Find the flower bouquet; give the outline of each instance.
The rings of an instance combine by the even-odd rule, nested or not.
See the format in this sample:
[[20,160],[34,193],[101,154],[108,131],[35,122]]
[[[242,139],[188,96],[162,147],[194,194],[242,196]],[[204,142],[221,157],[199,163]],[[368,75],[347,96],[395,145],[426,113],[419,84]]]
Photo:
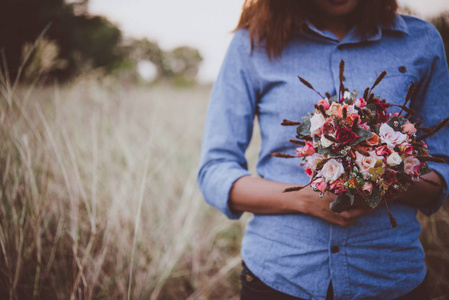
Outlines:
[[[344,86],[344,61],[340,62],[340,92],[332,98],[327,92],[325,97],[315,90],[312,85],[299,76],[300,81],[309,88],[315,91],[321,98],[310,115],[303,118],[302,122],[283,120],[282,126],[297,126],[297,139],[290,139],[291,143],[302,146],[296,149],[296,155],[281,153],[271,153],[274,157],[293,158],[299,157],[307,175],[311,178],[309,185],[322,196],[327,191],[340,195],[329,206],[335,212],[341,212],[352,207],[356,201],[362,200],[373,209],[384,203],[387,209],[392,226],[397,228],[397,223],[388,208],[388,202],[393,200],[394,196],[408,189],[409,186],[420,179],[435,185],[436,183],[421,177],[431,171],[426,162],[431,161],[441,163],[446,161],[429,155],[424,139],[435,134],[449,122],[449,118],[444,119],[434,128],[421,127],[421,122],[414,110],[406,106],[413,96],[415,88],[411,82],[403,105],[390,104],[371,93],[385,76],[387,71],[382,72],[371,87],[366,88],[363,97],[358,97],[357,91],[349,92]],[[400,113],[388,113],[387,109],[394,106],[401,108]],[[284,192],[298,191],[306,186],[288,188]],[[417,138],[417,129],[425,133]]]

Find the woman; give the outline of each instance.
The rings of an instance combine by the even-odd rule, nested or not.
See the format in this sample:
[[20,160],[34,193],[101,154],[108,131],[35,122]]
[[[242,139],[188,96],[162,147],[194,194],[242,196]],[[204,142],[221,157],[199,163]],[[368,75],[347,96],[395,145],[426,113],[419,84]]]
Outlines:
[[[205,129],[198,182],[206,201],[221,211],[230,219],[238,219],[244,211],[254,214],[245,231],[241,251],[243,262],[241,299],[399,299],[425,299],[423,282],[426,274],[423,249],[418,239],[421,228],[416,218],[417,208],[428,215],[436,212],[448,195],[449,170],[446,164],[429,164],[434,171],[424,176],[439,183],[436,187],[420,180],[389,206],[399,225],[396,229],[391,228],[384,205],[374,210],[354,208],[339,214],[330,211],[329,204],[336,196],[328,193],[322,198],[309,187],[293,193],[281,193],[287,186],[308,184],[309,179],[295,161],[270,157],[269,152],[293,153],[296,146],[287,143],[295,134],[295,128],[279,126],[283,119],[298,120],[311,111],[318,99],[315,93],[297,81],[298,75],[310,81],[318,91],[335,95],[339,88],[339,64],[342,59],[346,62],[345,85],[360,92],[373,83],[381,71],[387,70],[387,76],[375,90],[376,95],[380,95],[391,103],[402,104],[411,80],[418,86],[412,105],[428,126],[434,126],[444,117],[440,114],[449,108],[449,75],[441,38],[433,26],[416,18],[396,14],[397,5],[395,0],[364,1],[360,0],[246,0],[238,26],[213,89]],[[251,137],[255,116],[259,121],[262,142],[257,165],[258,178],[249,175],[244,154]],[[431,154],[447,159],[448,141],[443,139],[445,132],[440,133],[426,140]]]

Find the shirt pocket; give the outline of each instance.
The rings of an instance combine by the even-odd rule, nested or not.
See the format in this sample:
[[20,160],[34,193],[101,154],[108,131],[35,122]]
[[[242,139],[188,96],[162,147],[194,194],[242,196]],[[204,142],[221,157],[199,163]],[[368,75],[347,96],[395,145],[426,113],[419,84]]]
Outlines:
[[[406,95],[409,88],[412,82],[416,84],[418,80],[418,71],[414,66],[410,65],[399,65],[395,66],[390,66],[386,68],[380,68],[374,71],[374,81],[384,70],[388,73],[373,91],[376,96],[380,96],[381,99],[385,99],[386,102],[394,104],[401,105],[405,102]],[[388,111],[393,112],[401,109],[393,108]]]

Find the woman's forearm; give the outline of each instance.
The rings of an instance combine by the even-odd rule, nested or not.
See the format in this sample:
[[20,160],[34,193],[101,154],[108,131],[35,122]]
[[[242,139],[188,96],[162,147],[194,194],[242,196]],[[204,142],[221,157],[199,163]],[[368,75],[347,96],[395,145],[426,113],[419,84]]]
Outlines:
[[302,205],[300,199],[305,194],[306,190],[288,193],[283,193],[283,190],[294,185],[248,176],[244,176],[235,182],[231,190],[230,195],[229,204],[231,209],[237,211],[245,211],[260,214],[279,214],[298,213],[304,210],[301,206]]
[[406,192],[399,194],[395,201],[416,207],[429,207],[436,203],[440,196],[443,188],[443,180],[439,174],[432,171],[431,173],[421,176],[425,179],[430,180],[438,184],[437,186],[436,186],[421,179],[421,180],[412,184]]
[[370,213],[370,209],[355,208],[341,213],[336,213],[330,210],[329,206],[331,202],[335,200],[337,196],[329,192],[325,193],[324,197],[320,198],[318,193],[312,190],[310,186],[299,191],[283,193],[283,190],[294,185],[248,176],[244,176],[236,181],[233,186],[230,193],[229,203],[231,210],[251,212],[257,214],[307,214],[338,225],[345,226],[351,225],[361,216]]

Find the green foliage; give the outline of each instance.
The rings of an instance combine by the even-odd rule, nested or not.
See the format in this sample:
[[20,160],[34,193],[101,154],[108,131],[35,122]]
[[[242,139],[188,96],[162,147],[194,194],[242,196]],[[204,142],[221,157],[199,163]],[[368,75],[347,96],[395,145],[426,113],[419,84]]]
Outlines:
[[194,82],[199,69],[200,64],[203,58],[202,57],[197,49],[186,46],[181,46],[169,51],[162,50],[156,42],[144,38],[142,39],[135,39],[127,41],[125,46],[122,49],[122,54],[127,57],[136,62],[147,60],[155,65],[157,72],[157,79],[162,80],[172,80],[176,86],[189,86]]
[[304,121],[304,122],[300,124],[297,128],[297,133],[300,139],[306,136],[310,135],[311,122],[309,118],[305,120]]
[[368,196],[365,197],[366,201],[371,208],[375,208],[379,205],[382,200],[381,190],[377,188],[374,188],[372,194]]
[[[24,57],[23,49],[26,45],[33,44],[45,28],[49,26],[44,38],[51,43],[57,45],[57,60],[64,63],[45,71],[46,75],[64,80],[72,77],[87,69],[96,68],[105,68],[108,72],[123,59],[118,50],[122,32],[105,18],[96,16],[92,17],[87,14],[86,10],[74,9],[80,7],[73,4],[68,4],[63,0],[42,0],[38,1],[26,0],[18,0],[12,1],[0,0],[0,49],[4,51],[8,67],[8,71],[13,79],[17,76]],[[33,59],[43,60],[35,52],[27,63],[33,65]],[[81,2],[84,6],[87,1]]]
[[349,209],[352,205],[354,201],[354,197],[353,195],[349,196],[347,194],[343,194],[339,196],[330,204],[330,209],[335,212],[338,213],[340,213]]
[[354,131],[359,137],[353,143],[353,145],[356,145],[372,137],[374,135],[371,132],[360,127],[357,127]]
[[395,116],[391,118],[390,119],[387,124],[396,131],[402,131],[403,126],[409,121],[405,118],[397,116]]

